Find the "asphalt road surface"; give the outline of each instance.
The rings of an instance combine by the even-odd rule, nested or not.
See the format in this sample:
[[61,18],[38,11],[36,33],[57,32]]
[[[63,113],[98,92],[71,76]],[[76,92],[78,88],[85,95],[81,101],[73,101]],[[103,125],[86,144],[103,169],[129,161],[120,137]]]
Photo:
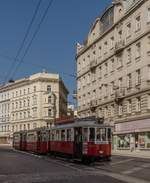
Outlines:
[[60,158],[49,157],[45,156],[41,156],[18,151],[14,150],[10,147],[6,146],[0,146],[0,183],[88,183],[86,182],[95,183],[126,183],[124,182],[131,183],[150,183],[150,159],[144,159],[128,157],[114,156],[113,157],[111,162],[97,162],[89,166],[84,165],[79,162],[74,162]]

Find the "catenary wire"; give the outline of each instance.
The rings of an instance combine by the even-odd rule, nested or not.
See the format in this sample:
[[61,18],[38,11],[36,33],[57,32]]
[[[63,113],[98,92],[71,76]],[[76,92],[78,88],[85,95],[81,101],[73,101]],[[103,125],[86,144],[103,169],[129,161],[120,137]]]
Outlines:
[[[30,63],[26,62],[24,63],[27,64],[31,66],[31,65],[35,67],[38,67],[44,69],[42,68],[48,69],[56,73],[57,71],[57,70],[53,68],[43,64],[34,63]],[[1,57],[9,61],[15,60],[14,59],[14,58],[4,54],[0,53],[0,57]],[[63,71],[59,72],[60,73],[63,75],[65,75],[69,77],[76,78],[76,75],[74,74],[69,73],[65,72],[61,72]],[[19,62],[21,60],[17,59],[16,58],[16,62]]]
[[52,5],[52,4],[54,0],[50,0],[46,9],[44,12],[44,13],[38,25],[37,26],[37,27],[28,45],[26,48],[24,53],[22,57],[18,63],[11,76],[12,79],[16,74],[21,65],[24,61],[24,59],[28,52],[36,36],[39,31],[42,24],[47,15],[48,11]]
[[42,0],[39,0],[33,15],[29,24],[27,28],[26,32],[19,48],[13,62],[12,63],[5,78],[5,82],[6,82],[8,78],[10,73],[11,73],[12,69],[16,63],[17,61],[17,59],[21,52],[25,44],[27,38],[29,34],[32,27],[34,21],[36,17],[40,7]]

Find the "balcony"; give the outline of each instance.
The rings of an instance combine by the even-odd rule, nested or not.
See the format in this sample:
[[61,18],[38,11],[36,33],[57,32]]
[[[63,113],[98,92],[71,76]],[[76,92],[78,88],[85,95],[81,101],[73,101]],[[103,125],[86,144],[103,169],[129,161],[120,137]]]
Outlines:
[[97,65],[97,60],[95,59],[91,61],[90,64],[90,69],[91,71],[95,70],[95,69]]
[[124,99],[125,95],[125,89],[119,89],[115,91],[115,99],[116,103],[119,103]]
[[118,54],[123,51],[125,45],[125,41],[123,40],[118,41],[115,45],[115,53]]
[[95,100],[91,100],[90,103],[90,107],[91,111],[93,111],[94,112],[96,108],[97,104],[97,100],[93,99]]

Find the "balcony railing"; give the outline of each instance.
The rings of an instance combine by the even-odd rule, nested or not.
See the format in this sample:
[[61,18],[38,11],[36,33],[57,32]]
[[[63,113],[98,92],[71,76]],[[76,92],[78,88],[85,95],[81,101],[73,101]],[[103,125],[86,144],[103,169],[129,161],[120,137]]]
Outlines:
[[92,71],[96,68],[97,64],[97,60],[95,59],[91,61],[90,64],[90,70]]
[[124,48],[125,44],[125,41],[123,40],[118,41],[115,45],[115,53],[117,54],[121,52]]

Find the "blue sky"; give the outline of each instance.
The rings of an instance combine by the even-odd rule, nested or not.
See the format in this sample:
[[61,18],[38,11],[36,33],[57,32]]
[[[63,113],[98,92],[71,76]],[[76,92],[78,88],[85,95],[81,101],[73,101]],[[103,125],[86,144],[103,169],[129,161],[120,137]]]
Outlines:
[[[23,63],[19,69],[16,73],[14,79],[27,76],[33,73],[39,72],[44,69],[49,72],[60,73],[63,79],[71,94],[76,87],[76,83],[75,78],[71,77],[66,74],[75,74],[76,72],[75,52],[76,52],[75,46],[76,42],[82,42],[87,35],[91,25],[95,18],[100,15],[103,11],[111,2],[111,0],[54,0],[54,2],[48,13],[48,14],[42,25],[40,30],[35,39]],[[37,4],[39,0],[0,0],[0,84],[3,80],[3,79],[7,74],[14,57],[15,57],[17,52],[25,33],[34,11]],[[43,11],[46,7],[49,1],[50,0],[43,0],[41,5],[40,10],[34,23],[32,29],[31,33],[28,38],[26,44],[27,45],[37,24],[38,23]],[[72,100],[70,96],[68,100]],[[38,64],[43,66],[37,66]]]

